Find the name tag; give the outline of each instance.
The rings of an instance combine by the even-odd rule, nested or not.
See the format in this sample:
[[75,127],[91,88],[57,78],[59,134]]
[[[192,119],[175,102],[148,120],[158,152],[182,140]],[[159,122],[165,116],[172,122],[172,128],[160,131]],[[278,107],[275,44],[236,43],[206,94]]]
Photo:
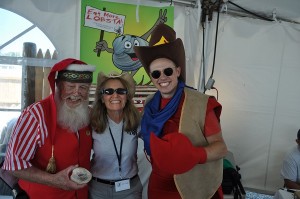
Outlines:
[[115,188],[116,192],[117,192],[130,189],[130,180],[128,179],[124,180],[123,180],[115,182]]

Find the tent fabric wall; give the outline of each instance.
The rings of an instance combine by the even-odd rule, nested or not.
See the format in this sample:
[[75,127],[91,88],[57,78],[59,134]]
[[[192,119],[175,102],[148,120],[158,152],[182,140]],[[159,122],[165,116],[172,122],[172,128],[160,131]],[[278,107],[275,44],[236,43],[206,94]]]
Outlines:
[[74,57],[79,58],[80,50],[79,48],[80,44],[80,38],[79,40],[80,32],[80,0],[66,0],[62,1],[56,0],[45,0],[41,1],[37,0],[0,0],[0,8],[2,8],[14,12],[27,19],[40,28],[47,36],[51,41],[56,48],[58,52],[58,58],[61,59],[69,57]]
[[[275,190],[283,186],[283,181],[280,177],[280,170],[283,157],[290,147],[295,145],[296,134],[299,128],[300,108],[298,101],[300,97],[300,81],[298,77],[300,73],[300,59],[299,55],[300,49],[300,26],[282,22],[267,22],[255,19],[243,18],[236,18],[224,15],[223,14],[219,29],[219,35],[215,73],[214,78],[216,81],[215,86],[219,91],[219,100],[223,106],[222,122],[223,135],[230,151],[234,153],[238,165],[242,168],[241,172],[245,186],[256,188],[271,190]],[[211,94],[216,94],[211,90]]]
[[[246,17],[236,17],[222,13],[220,16],[214,78],[216,82],[214,86],[218,89],[219,94],[218,98],[223,107],[221,118],[223,134],[229,150],[233,152],[236,163],[241,167],[242,181],[245,187],[274,191],[283,186],[283,181],[280,176],[280,169],[283,158],[289,149],[295,145],[296,132],[299,128],[300,114],[300,77],[300,25],[284,22],[268,22]],[[0,7],[14,12],[28,19],[38,26],[50,38],[57,50],[59,59],[70,57],[79,58],[80,1],[67,0],[63,1],[55,0],[42,1],[34,0],[1,0]],[[211,71],[214,49],[215,32],[217,15],[213,15],[213,20],[207,24],[207,43],[205,51],[207,63],[204,75],[201,71],[202,49],[202,38],[203,30],[198,23],[199,9],[175,5],[175,22],[174,26],[178,36],[183,39],[186,51],[187,73],[187,84],[196,88],[201,88],[200,82],[202,77],[209,77]],[[210,89],[207,93],[216,96],[217,92]]]

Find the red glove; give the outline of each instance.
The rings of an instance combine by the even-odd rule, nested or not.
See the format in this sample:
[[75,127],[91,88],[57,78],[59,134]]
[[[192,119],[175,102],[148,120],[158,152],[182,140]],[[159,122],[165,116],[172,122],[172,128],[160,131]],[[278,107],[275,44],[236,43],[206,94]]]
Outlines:
[[166,172],[174,174],[179,174],[184,173],[193,168],[197,164],[206,162],[207,156],[206,152],[204,148],[200,146],[200,147],[193,146],[190,140],[186,136],[181,133],[176,132],[174,133],[170,133],[166,135],[161,138],[156,137],[154,133],[151,133],[150,138],[150,143],[151,157],[160,169]]

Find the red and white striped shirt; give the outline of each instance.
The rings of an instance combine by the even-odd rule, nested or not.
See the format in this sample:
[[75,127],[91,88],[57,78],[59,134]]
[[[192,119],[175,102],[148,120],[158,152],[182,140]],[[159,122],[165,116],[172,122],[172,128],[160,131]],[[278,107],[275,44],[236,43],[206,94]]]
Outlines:
[[35,152],[37,148],[42,146],[49,133],[48,132],[45,120],[46,115],[45,114],[41,103],[37,102],[29,106],[23,111],[16,124],[14,128],[9,142],[3,167],[3,169],[8,170],[20,170],[28,168],[32,166],[30,160],[34,158]]

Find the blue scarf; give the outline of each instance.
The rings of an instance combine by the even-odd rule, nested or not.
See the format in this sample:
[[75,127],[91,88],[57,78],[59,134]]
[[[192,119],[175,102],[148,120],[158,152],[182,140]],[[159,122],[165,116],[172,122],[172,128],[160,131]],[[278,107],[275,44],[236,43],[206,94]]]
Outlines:
[[173,116],[177,109],[179,104],[180,104],[180,100],[183,93],[183,90],[185,86],[184,82],[179,81],[176,91],[174,95],[165,107],[161,110],[160,109],[161,94],[158,90],[154,95],[153,98],[145,105],[144,110],[144,114],[141,123],[141,131],[142,137],[144,141],[144,147],[148,155],[151,155],[150,148],[150,133],[153,132],[157,137],[161,137],[163,127],[166,121]]

